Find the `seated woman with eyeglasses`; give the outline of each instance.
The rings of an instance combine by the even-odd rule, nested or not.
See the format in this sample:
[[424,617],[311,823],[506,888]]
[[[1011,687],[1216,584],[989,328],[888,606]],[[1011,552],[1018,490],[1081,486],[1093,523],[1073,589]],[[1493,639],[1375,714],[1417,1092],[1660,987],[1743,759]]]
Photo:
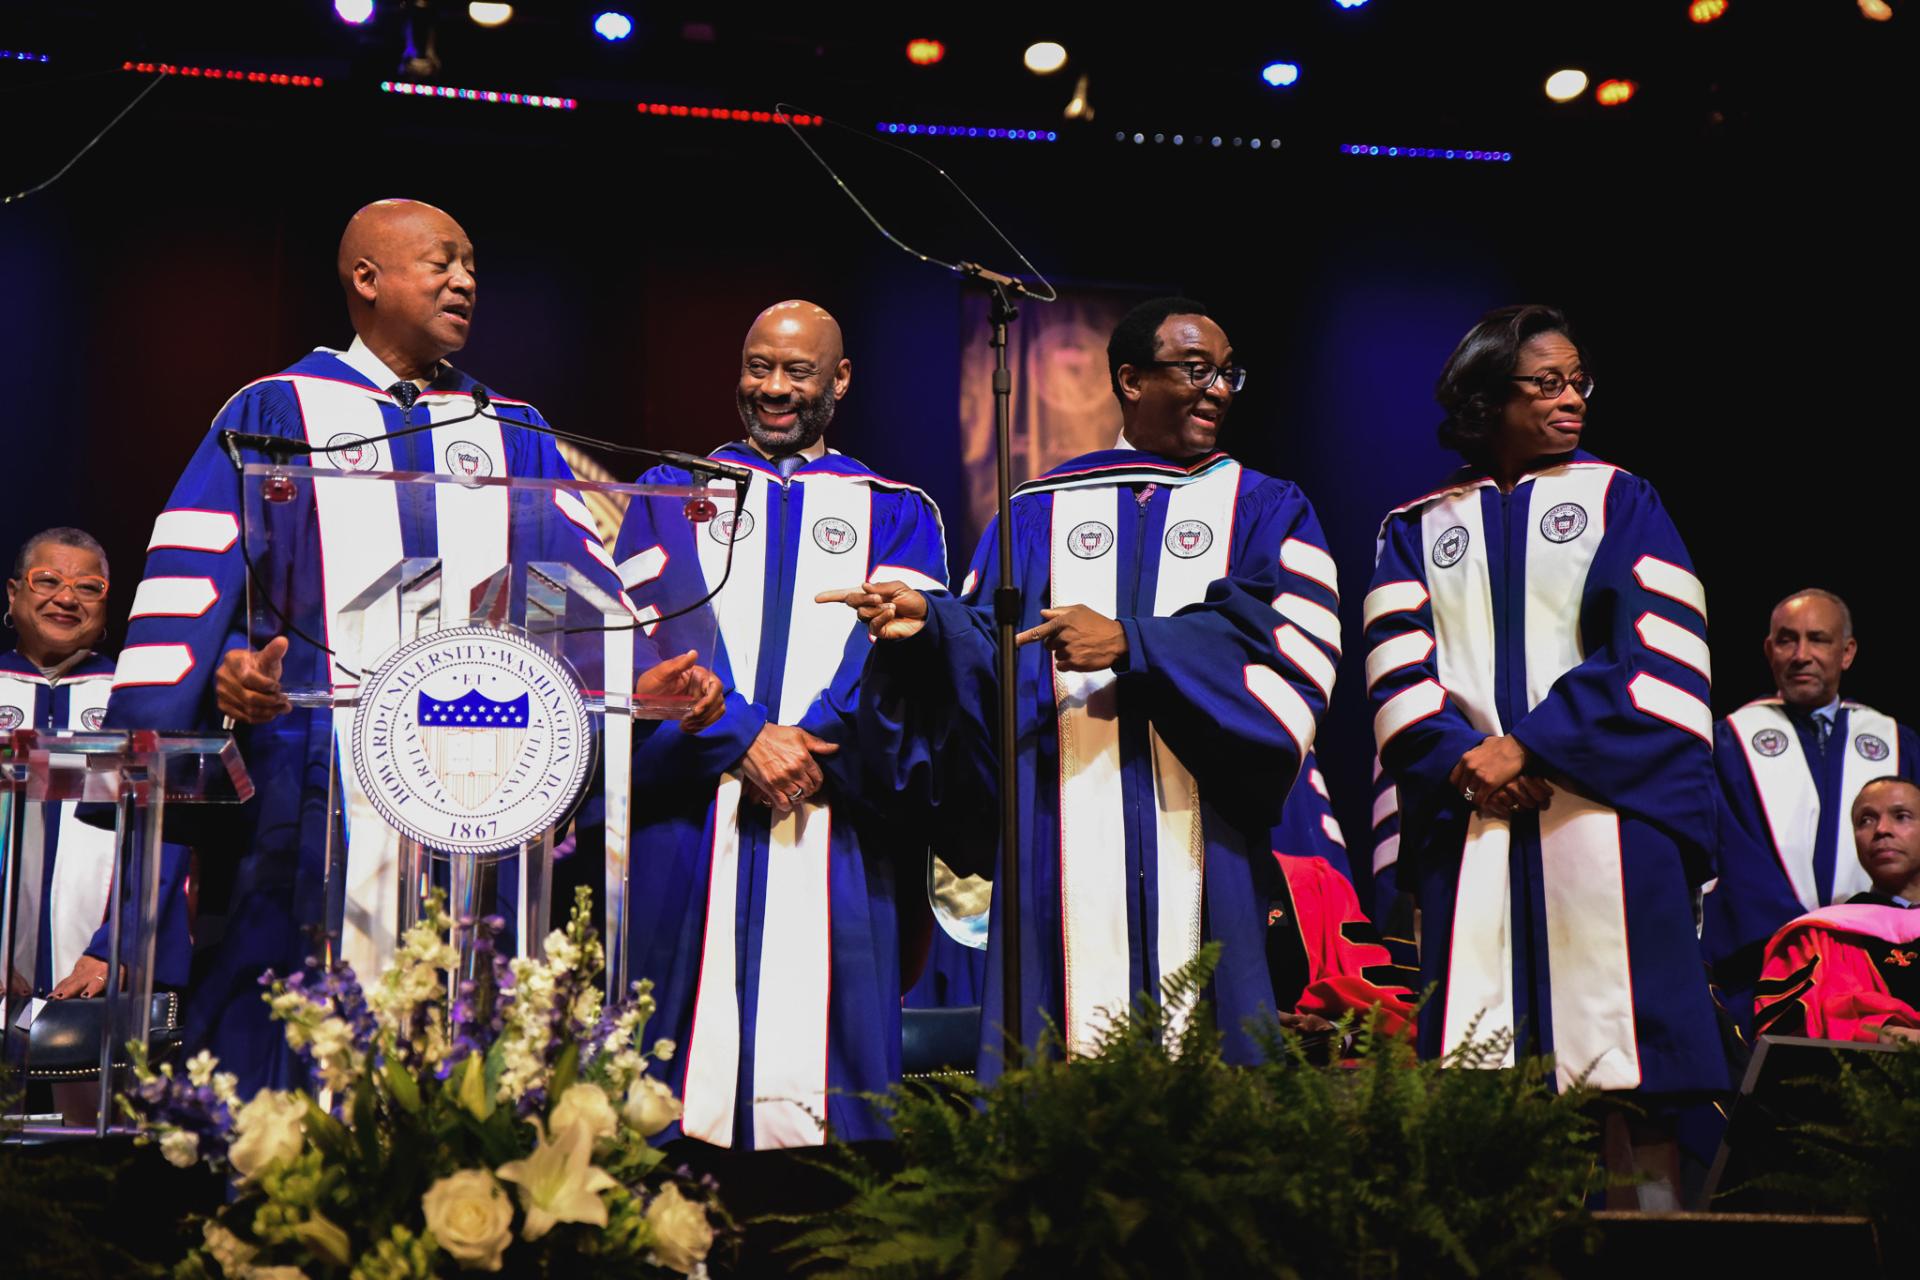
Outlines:
[[[0,735],[22,727],[52,732],[86,732],[100,729],[115,669],[114,659],[95,650],[105,632],[109,574],[105,553],[94,537],[76,528],[51,528],[33,536],[19,549],[7,587],[6,624],[17,634],[16,648],[0,656]],[[71,804],[47,807],[41,882],[21,889],[18,910],[36,909],[37,925],[17,928],[8,962],[9,990],[16,998],[33,992],[57,998],[100,996],[106,987],[109,900],[114,868],[114,833],[77,821]],[[168,844],[161,867],[161,912],[156,949],[155,981],[162,986],[185,986],[190,957],[185,848]]]
[[1683,542],[1649,482],[1579,449],[1595,381],[1563,314],[1541,305],[1491,311],[1464,337],[1439,378],[1440,440],[1466,462],[1440,488],[1386,514],[1373,586],[1364,603],[1367,679],[1380,758],[1399,786],[1402,888],[1413,885],[1423,913],[1423,980],[1439,987],[1422,1011],[1421,1044],[1428,1055],[1449,1054],[1469,1038],[1511,1032],[1518,1053],[1552,1054],[1559,1082],[1679,1100],[1725,1090],[1728,1074],[1695,937],[1692,892],[1705,879],[1715,828],[1705,598]]

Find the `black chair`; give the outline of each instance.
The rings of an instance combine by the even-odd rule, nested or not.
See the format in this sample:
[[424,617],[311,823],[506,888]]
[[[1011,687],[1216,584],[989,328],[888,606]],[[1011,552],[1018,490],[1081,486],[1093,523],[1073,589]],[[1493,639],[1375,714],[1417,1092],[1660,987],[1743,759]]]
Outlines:
[[978,1053],[981,1009],[978,1005],[945,1009],[902,1009],[902,1072],[904,1080],[941,1080],[972,1077]]

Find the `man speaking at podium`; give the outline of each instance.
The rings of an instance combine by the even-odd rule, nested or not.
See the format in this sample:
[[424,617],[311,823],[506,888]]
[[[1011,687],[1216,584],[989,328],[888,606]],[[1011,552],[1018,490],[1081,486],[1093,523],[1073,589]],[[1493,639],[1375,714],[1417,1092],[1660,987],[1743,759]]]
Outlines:
[[[223,430],[282,437],[314,447],[310,462],[319,470],[388,470],[570,479],[571,473],[532,405],[495,396],[444,359],[466,345],[478,296],[472,244],[446,212],[413,200],[381,200],[355,213],[342,236],[336,265],[356,337],[344,352],[319,347],[285,370],[242,387],[217,414],[154,527],[108,709],[108,728],[215,729],[226,719],[244,726],[240,743],[258,795],[245,812],[225,937],[189,998],[185,1031],[190,1051],[209,1047],[244,1089],[288,1086],[293,1063],[259,993],[261,971],[291,972],[315,949],[302,927],[322,919],[330,751],[345,754],[348,717],[292,706],[281,688],[302,666],[331,660],[314,645],[281,634],[254,650],[248,636],[240,480],[221,440]],[[388,488],[368,484],[315,495],[319,543],[298,567],[302,597],[324,599],[328,618],[403,553],[397,500]],[[349,837],[343,955],[369,983],[395,946],[397,839],[373,810],[348,768],[341,768]],[[457,602],[508,560],[509,496],[497,486],[436,493],[432,511],[445,601]],[[606,556],[583,505],[539,534]],[[332,659],[334,685],[358,683],[359,675]],[[380,436],[430,422],[433,428],[388,441]]]

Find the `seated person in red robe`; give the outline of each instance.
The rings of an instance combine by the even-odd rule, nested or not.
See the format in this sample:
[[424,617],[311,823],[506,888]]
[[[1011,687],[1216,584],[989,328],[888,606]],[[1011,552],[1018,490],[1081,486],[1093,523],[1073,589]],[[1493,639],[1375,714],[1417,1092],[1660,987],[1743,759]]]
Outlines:
[[1382,1030],[1391,1035],[1411,1036],[1417,970],[1398,965],[1362,909],[1350,882],[1323,858],[1274,853],[1282,871],[1283,896],[1268,904],[1267,950],[1276,1008],[1282,1025],[1307,1033],[1327,1032],[1345,1012],[1379,1009]]
[[1920,908],[1920,786],[1900,777],[1881,777],[1864,785],[1851,809],[1856,853],[1874,887],[1838,904],[1809,913],[1783,926],[1768,944],[1761,979],[1756,990],[1756,1031],[1762,1034],[1798,1035],[1837,1040],[1920,1040]]

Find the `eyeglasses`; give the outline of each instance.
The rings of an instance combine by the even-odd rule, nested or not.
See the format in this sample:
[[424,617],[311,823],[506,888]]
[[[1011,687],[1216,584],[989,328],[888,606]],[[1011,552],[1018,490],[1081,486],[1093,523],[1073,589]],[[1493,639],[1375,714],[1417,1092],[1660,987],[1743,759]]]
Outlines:
[[1594,379],[1590,375],[1583,373],[1571,380],[1556,371],[1538,375],[1512,375],[1512,379],[1535,384],[1537,397],[1544,399],[1557,398],[1567,386],[1571,385],[1584,401],[1591,398],[1595,387]]
[[1148,361],[1140,367],[1155,368],[1181,368],[1185,370],[1192,384],[1201,389],[1210,388],[1216,380],[1224,376],[1231,391],[1238,392],[1244,387],[1247,376],[1246,368],[1236,365],[1219,366],[1203,361]]
[[109,587],[108,580],[103,576],[91,574],[70,577],[48,567],[37,567],[29,570],[24,579],[25,584],[34,594],[44,597],[52,597],[65,588],[70,588],[75,596],[85,602],[99,602],[107,596]]

